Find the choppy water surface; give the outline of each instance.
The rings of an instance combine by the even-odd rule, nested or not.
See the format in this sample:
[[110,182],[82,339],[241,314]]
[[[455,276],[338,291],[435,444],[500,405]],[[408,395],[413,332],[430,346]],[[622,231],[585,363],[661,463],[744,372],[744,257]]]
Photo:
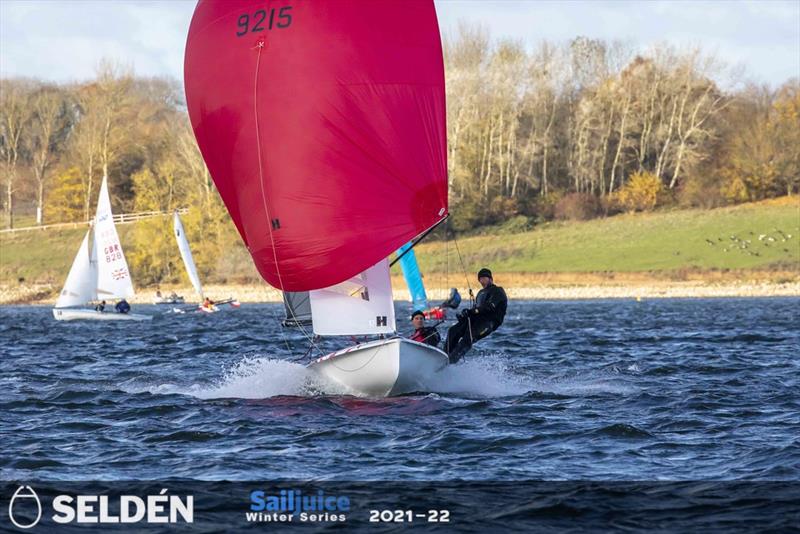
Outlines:
[[[551,302],[512,301],[502,330],[478,345],[464,363],[445,370],[433,385],[434,393],[390,399],[358,399],[310,378],[303,365],[307,346],[301,333],[280,328],[280,305],[243,305],[239,310],[213,315],[161,316],[148,323],[57,323],[45,307],[0,307],[0,428],[3,436],[0,457],[1,479],[101,480],[182,477],[205,479],[395,480],[510,479],[685,480],[800,479],[800,300],[796,299],[694,300]],[[156,306],[140,306],[136,311],[157,312]],[[397,316],[407,316],[408,309],[400,304]]]

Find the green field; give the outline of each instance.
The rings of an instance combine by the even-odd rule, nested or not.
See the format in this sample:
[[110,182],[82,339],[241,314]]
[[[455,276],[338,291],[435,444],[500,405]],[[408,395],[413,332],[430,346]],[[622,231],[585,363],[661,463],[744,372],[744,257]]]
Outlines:
[[[0,282],[7,284],[15,283],[20,279],[33,283],[51,283],[58,284],[63,282],[88,227],[84,228],[28,231],[11,234],[6,233],[0,234]],[[120,238],[124,239],[127,228],[119,226]]]
[[[630,272],[666,272],[686,269],[699,270],[765,270],[800,271],[800,201],[796,197],[712,210],[686,210],[624,215],[583,222],[549,223],[523,233],[509,233],[501,229],[483,231],[485,235],[458,239],[458,245],[466,270],[470,273],[485,264],[497,272],[537,273]],[[62,284],[86,229],[53,230],[0,234],[0,283],[14,284],[22,277],[28,282]],[[444,272],[461,273],[461,267],[454,243],[430,242],[417,246],[417,256],[424,273],[431,274]],[[127,244],[134,225],[118,225],[122,242]]]
[[[686,210],[640,214],[628,214],[582,222],[549,223],[523,233],[499,233],[460,239],[458,245],[465,267],[470,272],[485,264],[498,272],[543,273],[584,272],[647,272],[685,269],[706,270],[771,269],[800,270],[800,200],[794,198],[709,210]],[[418,246],[417,257],[423,272],[430,273],[444,271],[448,262],[450,271],[461,271],[460,263],[454,244],[435,242]]]

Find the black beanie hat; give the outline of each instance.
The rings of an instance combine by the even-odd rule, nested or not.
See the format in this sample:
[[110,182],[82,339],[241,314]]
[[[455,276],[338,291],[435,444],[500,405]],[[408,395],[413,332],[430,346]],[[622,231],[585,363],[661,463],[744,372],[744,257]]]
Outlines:
[[412,313],[411,318],[412,320],[415,316],[419,315],[423,316],[424,319],[424,314],[422,311],[418,310],[417,310]]
[[492,275],[491,271],[487,268],[483,268],[478,271],[478,278],[485,277],[493,278]]

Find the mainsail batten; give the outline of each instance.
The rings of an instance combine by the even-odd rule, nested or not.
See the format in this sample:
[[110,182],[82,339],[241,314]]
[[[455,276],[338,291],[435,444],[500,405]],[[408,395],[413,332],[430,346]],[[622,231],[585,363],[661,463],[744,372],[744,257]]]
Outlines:
[[361,273],[447,216],[446,135],[443,62],[433,2],[370,1],[308,2],[275,7],[282,22],[265,31],[254,32],[252,18],[261,3],[200,0],[195,12],[186,47],[185,78],[187,105],[200,149],[219,191],[263,278],[277,288],[293,292],[330,287]]

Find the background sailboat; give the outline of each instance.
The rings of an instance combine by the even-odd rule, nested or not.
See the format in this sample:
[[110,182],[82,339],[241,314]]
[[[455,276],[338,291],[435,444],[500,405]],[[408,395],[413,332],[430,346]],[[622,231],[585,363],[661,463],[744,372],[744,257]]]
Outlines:
[[203,289],[184,228],[177,209],[173,214],[173,229],[184,266],[190,281],[195,291],[199,298],[199,304],[198,309],[206,313],[213,313],[218,311],[218,307],[227,304],[233,307],[239,307],[239,302],[235,299],[231,298],[213,303],[206,303]]
[[[196,7],[187,40],[184,77],[188,108],[195,136],[215,184],[263,279],[284,292],[309,292],[315,335],[392,335],[396,332],[387,257],[404,244],[446,219],[448,209],[444,77],[441,44],[433,1],[307,2],[275,7],[259,3],[201,0]],[[360,393],[375,395],[398,394],[423,387],[419,379],[448,364],[446,355],[435,348],[395,337],[349,348],[312,363],[314,369]]]
[[95,301],[129,298],[135,295],[128,267],[114,223],[107,183],[105,175],[100,188],[96,213],[92,226],[85,236],[74,260],[66,281],[53,310],[54,317],[58,320],[147,320],[153,318],[148,315],[114,312],[111,303],[107,304],[106,311],[97,311],[88,304]]
[[173,229],[176,239],[181,257],[187,274],[194,289],[199,298],[199,302],[202,303],[204,298],[202,286],[192,254],[179,214],[176,210],[173,215]]

